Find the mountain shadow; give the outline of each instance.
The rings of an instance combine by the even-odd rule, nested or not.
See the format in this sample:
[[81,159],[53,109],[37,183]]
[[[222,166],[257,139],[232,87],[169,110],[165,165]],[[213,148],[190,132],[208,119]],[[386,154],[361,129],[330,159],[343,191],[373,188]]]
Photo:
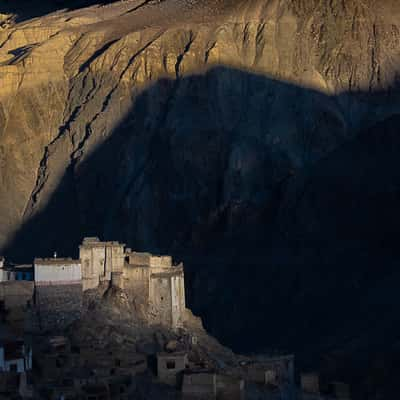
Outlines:
[[400,140],[399,131],[400,115],[383,116],[374,123],[369,112],[356,131],[346,114],[346,104],[370,103],[371,110],[394,100],[385,94],[360,93],[331,96],[247,72],[221,67],[200,75],[188,76],[177,80],[161,79],[138,96],[132,109],[102,143],[89,153],[83,141],[80,155],[73,157],[55,191],[42,209],[35,211],[3,252],[10,259],[29,262],[35,256],[47,256],[56,251],[61,255],[75,256],[82,237],[88,234],[121,241],[133,249],[168,253],[185,262],[188,306],[202,317],[208,330],[237,351],[255,352],[276,350],[295,352],[302,367],[318,367],[335,377],[350,380],[358,385],[359,397],[367,400],[376,386],[391,388],[392,376],[376,374],[374,362],[396,358],[400,329],[396,310],[400,304],[397,240],[400,232]]

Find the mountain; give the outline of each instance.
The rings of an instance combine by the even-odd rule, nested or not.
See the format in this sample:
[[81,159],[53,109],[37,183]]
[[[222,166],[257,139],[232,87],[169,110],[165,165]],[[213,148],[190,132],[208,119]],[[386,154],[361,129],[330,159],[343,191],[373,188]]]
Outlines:
[[29,261],[35,256],[45,256],[57,250],[59,254],[71,255],[84,234],[122,240],[135,249],[171,253],[185,261],[189,301],[193,309],[204,318],[206,327],[226,343],[244,352],[278,348],[298,352],[304,365],[319,363],[328,369],[354,365],[349,374],[371,365],[383,354],[395,354],[399,342],[397,244],[400,222],[399,127],[400,4],[393,0],[172,0],[156,1],[131,0],[80,8],[78,2],[68,9],[57,10],[57,5],[23,16],[24,7],[11,9],[9,4],[0,5],[0,13],[21,12],[17,23],[7,24],[0,32],[0,251],[15,261]]

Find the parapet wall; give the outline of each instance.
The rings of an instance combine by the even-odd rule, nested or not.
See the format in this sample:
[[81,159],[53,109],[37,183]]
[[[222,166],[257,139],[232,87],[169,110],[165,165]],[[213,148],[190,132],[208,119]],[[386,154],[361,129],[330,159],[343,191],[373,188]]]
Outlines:
[[73,284],[71,285],[57,285],[37,286],[35,292],[35,305],[39,313],[40,328],[44,330],[62,330],[74,321],[80,318],[82,310],[82,284]]
[[130,252],[127,254],[128,258],[128,264],[133,265],[148,266],[152,268],[172,268],[172,256],[160,256],[152,255],[149,253]]
[[150,262],[151,254],[149,253],[129,252],[131,253],[128,253],[128,263],[131,265],[136,265],[149,266]]
[[168,268],[172,267],[172,257],[170,256],[151,256],[150,259],[150,267],[155,268]]

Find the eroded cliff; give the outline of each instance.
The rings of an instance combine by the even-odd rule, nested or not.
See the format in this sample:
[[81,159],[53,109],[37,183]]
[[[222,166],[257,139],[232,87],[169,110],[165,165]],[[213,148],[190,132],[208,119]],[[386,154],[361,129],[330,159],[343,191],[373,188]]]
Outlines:
[[[400,218],[398,207],[397,115],[400,105],[397,87],[400,32],[400,7],[396,1],[260,0],[167,0],[160,2],[134,0],[70,11],[61,11],[4,28],[0,34],[0,250],[19,261],[57,251],[71,254],[84,233],[122,240],[138,249],[169,251],[186,259],[189,294],[194,309],[205,317],[206,325],[232,344],[247,331],[249,338],[259,335],[257,345],[288,345],[297,341],[314,345],[318,336],[325,345],[335,333],[348,340],[335,320],[353,324],[353,316],[388,290],[382,308],[392,303],[393,256]],[[228,318],[225,324],[218,323],[222,312]],[[287,328],[296,325],[298,330],[289,332]],[[381,314],[380,308],[368,320]]]

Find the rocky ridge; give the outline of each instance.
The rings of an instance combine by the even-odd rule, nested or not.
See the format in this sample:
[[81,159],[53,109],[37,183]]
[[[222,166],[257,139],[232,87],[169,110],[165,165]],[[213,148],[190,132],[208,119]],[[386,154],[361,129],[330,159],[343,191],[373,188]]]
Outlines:
[[[0,31],[0,249],[12,258],[25,260],[57,250],[69,255],[84,234],[92,234],[121,239],[134,248],[173,253],[185,259],[191,302],[195,311],[205,316],[206,326],[232,344],[244,332],[253,338],[263,325],[258,342],[285,346],[299,339],[303,348],[316,347],[330,348],[332,337],[362,348],[367,341],[358,332],[371,332],[371,320],[382,317],[383,326],[393,320],[386,310],[396,297],[390,283],[398,280],[392,261],[400,218],[398,211],[397,115],[399,106],[397,83],[400,7],[396,1],[260,0],[199,1],[171,0],[152,2],[132,0],[70,11],[62,11],[9,26]],[[359,326],[354,318],[373,304],[381,304]],[[276,323],[271,328],[265,320],[265,309]],[[228,320],[223,326],[218,322],[222,312]],[[294,324],[299,327],[295,334],[285,328]],[[237,321],[237,310],[246,317]]]

